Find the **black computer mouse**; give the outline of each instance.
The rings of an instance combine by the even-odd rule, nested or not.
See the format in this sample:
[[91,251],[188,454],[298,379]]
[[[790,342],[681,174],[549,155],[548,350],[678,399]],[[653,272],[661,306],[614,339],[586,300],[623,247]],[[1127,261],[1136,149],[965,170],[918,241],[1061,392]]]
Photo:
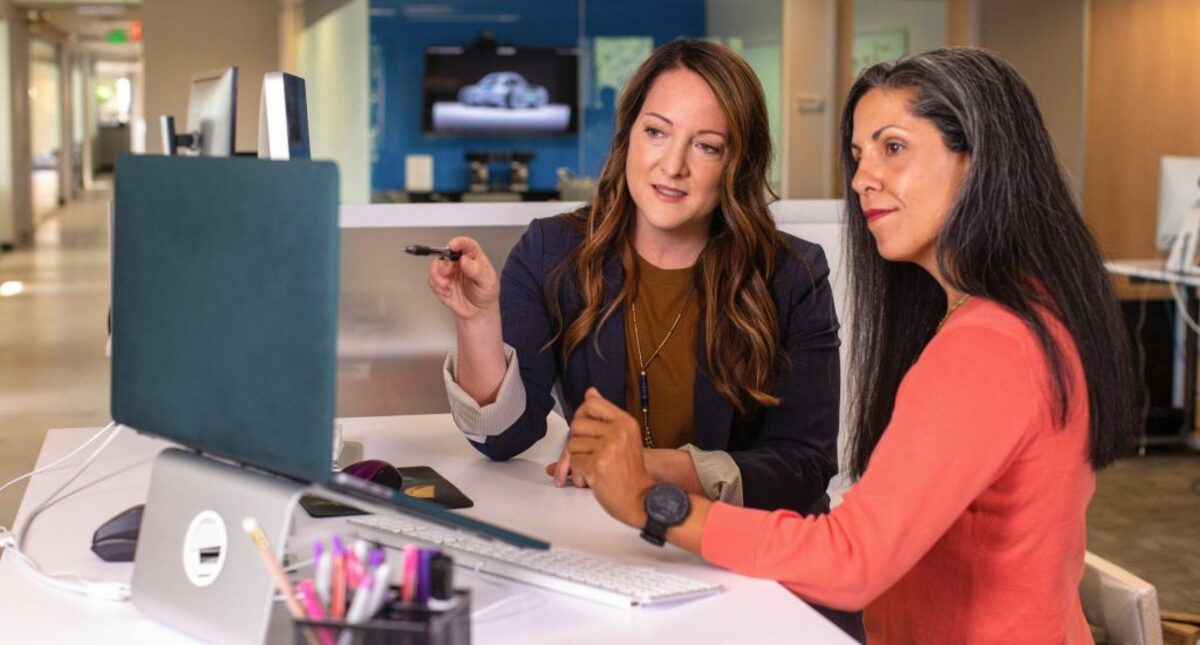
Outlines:
[[401,474],[396,468],[387,462],[380,460],[371,459],[353,463],[342,470],[344,473],[397,490],[401,489],[403,481]]
[[108,562],[133,562],[145,504],[140,504],[132,507],[118,514],[101,525],[94,533],[92,539],[91,550],[104,560]]

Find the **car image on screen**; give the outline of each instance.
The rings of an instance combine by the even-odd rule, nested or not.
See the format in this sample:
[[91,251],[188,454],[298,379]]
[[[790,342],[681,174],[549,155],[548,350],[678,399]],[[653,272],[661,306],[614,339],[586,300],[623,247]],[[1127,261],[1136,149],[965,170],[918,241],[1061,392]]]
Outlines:
[[458,101],[467,105],[500,107],[512,109],[522,109],[542,107],[548,103],[549,97],[547,88],[529,83],[521,75],[515,72],[502,71],[487,74],[476,84],[464,86],[458,92]]

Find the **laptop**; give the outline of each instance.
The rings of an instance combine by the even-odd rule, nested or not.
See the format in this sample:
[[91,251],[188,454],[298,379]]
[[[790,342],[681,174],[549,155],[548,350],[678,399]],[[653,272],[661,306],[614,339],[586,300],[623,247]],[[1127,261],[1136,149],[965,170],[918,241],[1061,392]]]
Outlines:
[[337,356],[340,240],[337,167],[327,162],[192,157],[126,156],[117,161],[113,215],[111,415],[115,422],[185,447],[165,450],[155,461],[135,559],[132,587],[133,604],[145,615],[202,638],[224,642],[262,642],[271,624],[273,584],[242,526],[249,517],[257,520],[279,558],[300,496],[315,484],[327,495],[379,512],[395,511],[526,548],[549,549],[547,542],[469,518],[388,488],[332,472]]

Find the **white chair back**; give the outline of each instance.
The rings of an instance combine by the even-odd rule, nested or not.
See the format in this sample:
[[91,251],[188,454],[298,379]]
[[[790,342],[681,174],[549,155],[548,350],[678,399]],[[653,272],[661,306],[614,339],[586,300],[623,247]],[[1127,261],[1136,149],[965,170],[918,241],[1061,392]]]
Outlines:
[[1089,623],[1101,627],[1107,632],[1109,645],[1162,645],[1163,641],[1157,594],[1154,586],[1112,563],[1088,551],[1085,557],[1086,568],[1080,588],[1081,603]]

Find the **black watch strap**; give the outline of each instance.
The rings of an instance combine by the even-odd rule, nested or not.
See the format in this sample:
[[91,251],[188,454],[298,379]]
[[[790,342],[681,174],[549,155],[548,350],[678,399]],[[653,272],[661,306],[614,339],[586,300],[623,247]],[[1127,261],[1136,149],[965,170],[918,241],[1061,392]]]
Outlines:
[[648,518],[647,522],[640,535],[644,539],[648,542],[657,546],[663,546],[666,541],[666,532],[668,528],[664,523],[657,521],[652,518]]

